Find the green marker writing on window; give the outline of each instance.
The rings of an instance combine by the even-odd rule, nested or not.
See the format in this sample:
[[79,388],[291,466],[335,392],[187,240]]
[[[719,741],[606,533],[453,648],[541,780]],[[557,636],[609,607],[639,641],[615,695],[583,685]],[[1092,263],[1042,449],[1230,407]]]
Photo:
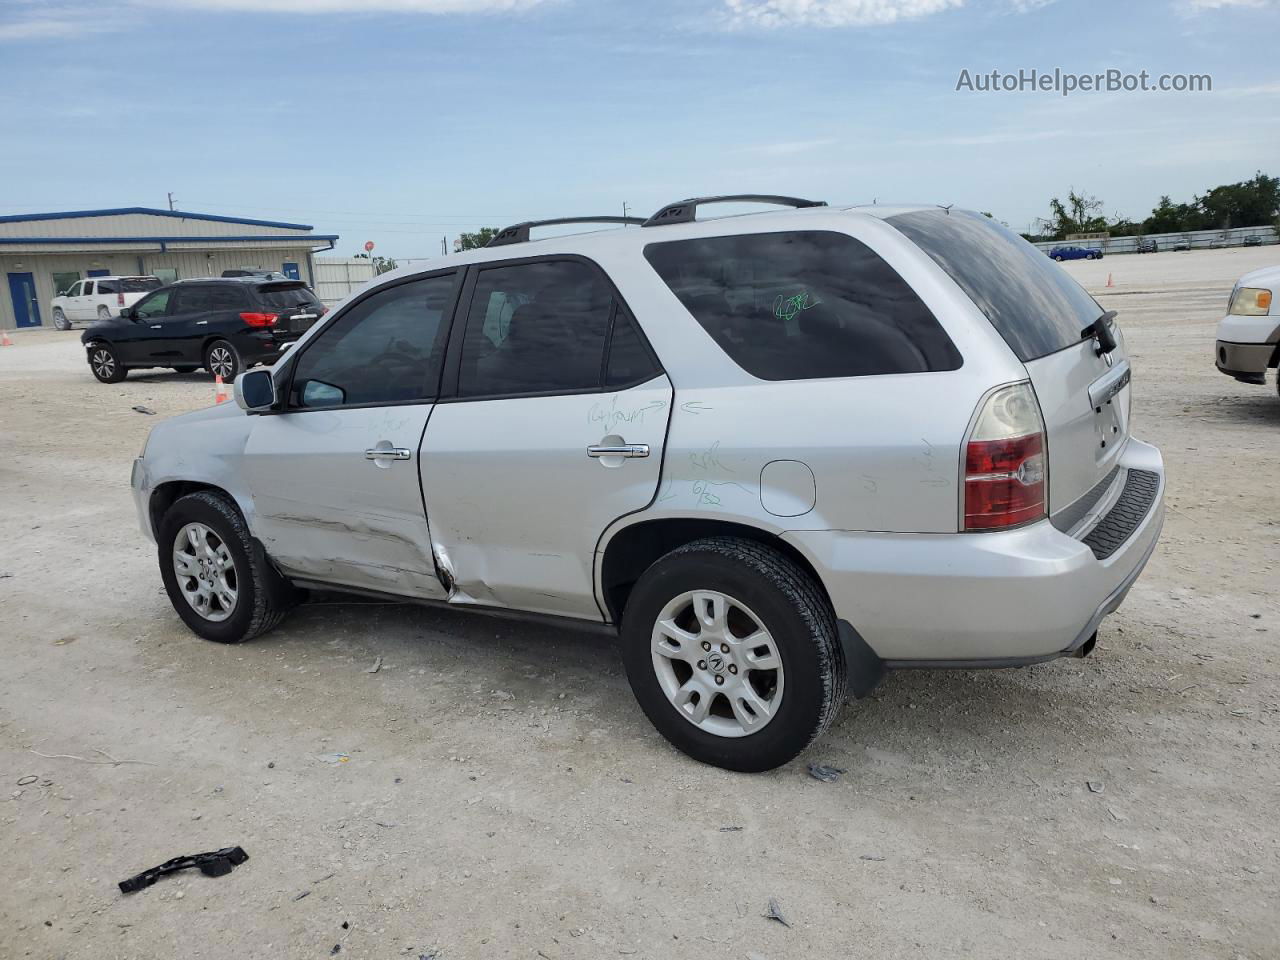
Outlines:
[[774,313],[777,318],[784,321],[790,321],[802,312],[814,306],[818,305],[818,301],[811,301],[809,292],[805,291],[790,297],[780,295],[776,298],[774,306]]

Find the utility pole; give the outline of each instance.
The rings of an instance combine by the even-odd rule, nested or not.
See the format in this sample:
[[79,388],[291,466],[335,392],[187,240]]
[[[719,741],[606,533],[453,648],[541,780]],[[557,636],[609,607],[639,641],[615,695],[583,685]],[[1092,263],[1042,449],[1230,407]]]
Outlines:
[[[625,219],[628,215],[628,204],[625,200],[622,204],[622,215]],[[625,223],[624,227],[628,225]]]
[[172,191],[167,193],[168,202],[168,206],[170,211],[174,211],[175,207]]
[[441,256],[447,256],[448,251],[447,248],[447,236],[442,236],[441,245]]

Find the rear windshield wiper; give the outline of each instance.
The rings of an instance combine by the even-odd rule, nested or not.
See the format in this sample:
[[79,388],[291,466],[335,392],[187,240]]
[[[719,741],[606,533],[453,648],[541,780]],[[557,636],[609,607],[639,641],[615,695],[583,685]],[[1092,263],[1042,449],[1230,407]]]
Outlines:
[[1081,340],[1096,339],[1098,344],[1097,354],[1100,356],[1115,350],[1117,345],[1110,323],[1117,315],[1117,311],[1111,310],[1105,312],[1096,320],[1081,331]]

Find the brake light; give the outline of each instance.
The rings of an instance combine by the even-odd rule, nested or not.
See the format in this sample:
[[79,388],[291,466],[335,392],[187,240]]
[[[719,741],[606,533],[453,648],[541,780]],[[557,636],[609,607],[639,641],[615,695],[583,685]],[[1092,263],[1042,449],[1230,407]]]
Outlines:
[[240,315],[241,319],[248,325],[252,327],[267,327],[275,325],[278,318],[277,314],[272,313],[242,312]]
[[124,295],[122,291],[117,291],[117,300],[118,306],[124,307],[125,303]]
[[985,400],[965,446],[963,506],[965,531],[1000,529],[1017,526],[1041,519],[1046,515],[1047,468],[1044,428],[1039,406],[1029,383],[1022,382],[998,389]]

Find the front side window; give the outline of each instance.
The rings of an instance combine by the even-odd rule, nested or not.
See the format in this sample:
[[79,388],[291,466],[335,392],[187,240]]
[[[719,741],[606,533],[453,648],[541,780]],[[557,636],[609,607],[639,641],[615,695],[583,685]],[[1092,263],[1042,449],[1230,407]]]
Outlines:
[[864,243],[844,234],[821,230],[716,237],[653,243],[645,247],[645,257],[685,307],[728,356],[751,375],[766,380],[795,380],[952,370],[962,365],[959,353],[932,313],[899,274]]
[[455,273],[401,283],[381,290],[354,304],[330,325],[301,353],[292,377],[289,405],[295,408],[422,401],[436,397],[449,307],[453,300]]
[[143,319],[155,318],[162,316],[167,312],[170,299],[173,293],[172,289],[162,289],[140,301],[133,310],[133,314],[136,318]]
[[605,347],[614,307],[612,292],[597,268],[584,262],[552,260],[487,268],[480,272],[471,302],[462,349],[458,389],[460,397],[498,396],[533,393],[568,393],[602,389]]

